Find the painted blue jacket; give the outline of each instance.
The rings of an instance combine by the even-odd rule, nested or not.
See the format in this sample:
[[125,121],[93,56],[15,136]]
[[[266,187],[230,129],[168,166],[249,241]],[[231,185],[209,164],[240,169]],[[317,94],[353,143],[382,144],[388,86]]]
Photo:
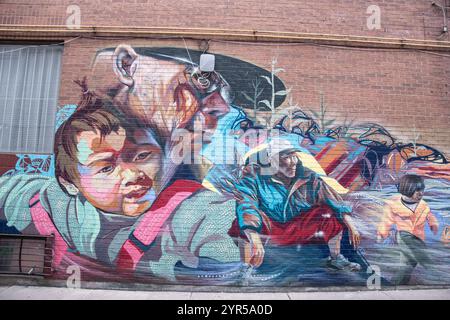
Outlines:
[[250,167],[240,180],[235,186],[240,199],[238,200],[236,212],[239,226],[241,230],[250,229],[260,232],[262,227],[263,220],[262,215],[266,215],[270,219],[277,222],[285,223],[316,206],[324,204],[330,206],[338,218],[341,222],[345,213],[351,213],[352,208],[344,202],[341,196],[324,182],[317,173],[305,168],[299,163],[297,167],[296,176],[291,186],[287,187],[274,176],[262,175],[259,168],[255,166]]

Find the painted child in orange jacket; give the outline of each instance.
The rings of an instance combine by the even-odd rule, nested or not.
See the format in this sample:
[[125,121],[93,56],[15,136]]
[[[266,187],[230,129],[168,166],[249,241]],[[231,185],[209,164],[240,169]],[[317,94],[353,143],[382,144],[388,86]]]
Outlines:
[[439,226],[438,221],[431,211],[427,203],[422,199],[425,187],[424,181],[422,177],[415,175],[405,175],[400,180],[398,189],[400,194],[393,197],[387,201],[382,219],[378,226],[378,240],[380,241],[388,236],[394,224],[397,230],[396,238],[398,243],[401,254],[400,259],[401,266],[393,280],[397,284],[406,284],[409,282],[413,269],[419,264],[425,267],[431,267],[431,261],[426,252],[425,237],[425,224],[428,223],[433,233],[437,235]]

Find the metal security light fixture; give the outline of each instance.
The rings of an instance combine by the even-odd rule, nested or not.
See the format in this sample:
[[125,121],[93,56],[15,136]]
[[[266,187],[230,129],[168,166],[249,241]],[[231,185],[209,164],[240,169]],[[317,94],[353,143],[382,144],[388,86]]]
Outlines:
[[440,8],[443,14],[444,22],[443,31],[442,29],[441,35],[437,38],[439,39],[443,38],[446,35],[448,35],[448,23],[447,10],[450,9],[450,7],[446,6],[446,0],[444,0],[444,5],[434,2],[432,2],[432,6]]
[[200,57],[200,70],[203,72],[210,72],[214,71],[215,65],[215,56],[212,54],[202,54]]
[[205,53],[208,51],[209,47],[209,40],[204,39],[200,42],[199,46],[200,50],[204,52],[200,56],[200,70],[203,72],[213,72],[215,67],[215,56],[212,54]]

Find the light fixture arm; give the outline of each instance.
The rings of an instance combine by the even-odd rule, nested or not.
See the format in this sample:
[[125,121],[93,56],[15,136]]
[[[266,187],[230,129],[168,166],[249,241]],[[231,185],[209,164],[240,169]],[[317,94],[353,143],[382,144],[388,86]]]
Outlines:
[[446,0],[444,0],[444,5],[434,2],[432,2],[432,6],[434,6],[440,8],[442,12],[444,21],[443,29],[441,35],[438,37],[440,38],[444,36],[446,34],[448,34],[448,25],[447,10],[450,9],[450,7],[446,6]]

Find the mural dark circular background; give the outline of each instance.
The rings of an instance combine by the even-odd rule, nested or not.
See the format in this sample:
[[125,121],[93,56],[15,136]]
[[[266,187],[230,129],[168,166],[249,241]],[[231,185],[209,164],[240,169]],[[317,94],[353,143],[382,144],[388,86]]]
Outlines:
[[[255,89],[254,85],[258,80],[259,84],[258,91],[262,93],[256,98],[258,102],[265,100],[271,101],[272,97],[272,86],[262,77],[265,76],[271,78],[271,71],[265,69],[248,62],[222,54],[210,53],[215,55],[215,70],[223,76],[233,89],[234,95],[234,104],[247,109],[254,109],[254,103],[248,100],[245,96],[246,95],[254,100],[255,94]],[[150,56],[165,60],[172,60],[177,58],[192,62],[199,65],[200,56],[203,52],[189,49],[189,53],[186,48],[164,47],[132,47],[139,55]],[[287,89],[284,84],[277,76],[274,76],[274,92]],[[277,95],[275,98],[275,108],[279,107],[284,101],[286,96],[281,96]],[[259,110],[269,111],[270,109],[262,103],[257,104]],[[115,48],[108,48],[100,51],[114,51]]]

